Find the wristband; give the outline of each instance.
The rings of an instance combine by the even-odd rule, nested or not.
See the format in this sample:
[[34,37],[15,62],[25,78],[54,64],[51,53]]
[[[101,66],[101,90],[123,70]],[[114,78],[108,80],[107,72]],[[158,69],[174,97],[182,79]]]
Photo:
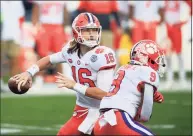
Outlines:
[[29,72],[32,76],[33,77],[38,71],[39,73],[39,69],[38,65],[34,65],[36,64],[32,65],[28,70],[27,68],[27,72]]
[[80,93],[84,95],[86,94],[86,91],[88,87],[84,85],[82,85],[78,83],[77,82],[73,88],[75,91]]

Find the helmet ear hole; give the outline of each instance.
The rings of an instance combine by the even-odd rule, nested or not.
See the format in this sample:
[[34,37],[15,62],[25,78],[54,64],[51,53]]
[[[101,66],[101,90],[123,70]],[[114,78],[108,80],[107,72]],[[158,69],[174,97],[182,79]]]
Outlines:
[[134,51],[133,50],[132,57],[135,57],[136,53],[138,52]]
[[136,51],[134,51],[133,54],[134,56],[136,53]]
[[152,63],[150,64],[155,64],[155,61],[151,60],[153,59],[148,58],[148,62]]
[[152,59],[151,62],[152,64],[156,64],[155,63]]

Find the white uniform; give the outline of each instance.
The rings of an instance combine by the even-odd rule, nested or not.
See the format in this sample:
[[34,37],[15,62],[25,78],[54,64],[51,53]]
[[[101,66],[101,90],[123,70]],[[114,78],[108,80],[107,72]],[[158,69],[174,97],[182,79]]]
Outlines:
[[27,48],[25,47],[34,48],[35,42],[35,40],[33,32],[33,27],[31,23],[25,22],[23,23],[22,32],[22,36],[21,47]]
[[63,23],[64,11],[63,13],[64,9],[65,5],[66,7],[66,2],[64,1],[34,1],[35,3],[39,5],[40,9],[40,21],[41,23],[50,24],[61,24]]
[[182,6],[183,2],[181,1],[165,1],[165,21],[169,24],[171,25],[176,24],[181,22],[180,17],[180,13],[182,10]]
[[100,109],[110,108],[119,109],[127,112],[132,118],[135,117],[137,110],[137,109],[141,103],[142,94],[141,93],[138,89],[138,85],[142,83],[145,83],[150,84],[156,88],[158,87],[159,81],[159,77],[156,71],[155,71],[151,68],[146,66],[130,65],[125,65],[127,66],[123,66],[117,71],[114,79],[119,79],[113,82],[117,85],[117,90],[115,85],[112,85],[111,89],[110,91],[112,95],[108,96],[103,98],[100,105]]
[[23,6],[22,1],[1,1],[1,15],[3,19],[2,20],[2,40],[13,40],[18,43],[20,44],[21,40],[20,42],[21,31],[19,25],[19,19],[25,15],[24,7]]
[[[62,49],[61,53],[57,53],[56,55],[58,55],[58,59],[61,63],[61,59],[63,59],[63,62],[67,62],[70,66],[72,70],[73,77],[76,82],[90,87],[97,87],[97,75],[99,71],[108,68],[115,67],[116,65],[115,54],[113,50],[109,48],[104,46],[100,46],[96,47],[92,50],[88,52],[83,56],[80,58],[79,59],[78,52],[79,51],[74,52],[73,54],[69,54],[67,51],[69,47],[69,44],[68,44]],[[100,102],[100,100],[94,99],[86,96],[79,93],[77,93],[77,97],[76,104],[83,107],[90,108],[99,108]],[[50,60],[56,62],[58,61],[52,60]],[[57,57],[53,57],[51,58],[55,58]],[[103,91],[107,91],[109,90],[105,90]]]
[[146,22],[156,21],[159,20],[159,16],[158,12],[159,8],[163,8],[164,6],[164,2],[160,1],[129,1],[128,3],[134,6],[135,8],[134,18],[141,21]]

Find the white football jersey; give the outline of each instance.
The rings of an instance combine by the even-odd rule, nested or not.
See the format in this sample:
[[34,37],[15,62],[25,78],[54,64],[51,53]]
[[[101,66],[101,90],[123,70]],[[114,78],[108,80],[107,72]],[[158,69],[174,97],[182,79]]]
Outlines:
[[19,44],[20,44],[21,40],[20,39],[21,34],[21,30],[19,26],[19,20],[20,18],[25,16],[25,12],[24,7],[22,1],[0,1],[1,3],[1,8],[2,26],[2,40],[13,40]]
[[179,23],[181,22],[180,19],[180,11],[182,10],[182,6],[183,2],[181,1],[165,1],[165,18],[166,22],[172,25],[173,24]]
[[133,117],[135,117],[137,110],[141,102],[142,94],[140,91],[139,86],[142,83],[146,83],[150,84],[156,88],[158,87],[159,82],[159,78],[158,73],[151,68],[146,66],[133,65],[129,65],[129,64],[119,68],[115,75],[114,80],[108,95],[101,100],[100,109],[112,108],[119,109],[125,111],[131,115]]
[[[77,51],[71,54],[70,55],[67,51],[69,47],[69,44],[67,44],[62,50],[63,57],[70,66],[72,71],[73,77],[76,82],[90,87],[97,87],[97,81],[96,83],[97,77],[97,73],[101,70],[108,68],[115,67],[116,65],[115,54],[113,50],[109,48],[104,46],[100,46],[96,47],[92,50],[88,52],[83,56],[80,59]],[[94,99],[86,96],[79,93],[77,93],[77,99],[76,103],[81,106],[89,108],[99,108],[100,102],[100,100]]]
[[66,6],[66,2],[64,1],[34,1],[35,3],[39,5],[40,9],[40,21],[41,23],[52,24],[61,24],[63,23],[64,15],[64,6]]
[[[164,2],[162,1],[132,1],[132,4],[135,7],[134,18],[141,21],[148,22],[153,21],[157,21],[159,20],[159,16],[158,12],[159,8],[163,8],[164,6]],[[129,5],[131,2],[131,1],[129,1]]]

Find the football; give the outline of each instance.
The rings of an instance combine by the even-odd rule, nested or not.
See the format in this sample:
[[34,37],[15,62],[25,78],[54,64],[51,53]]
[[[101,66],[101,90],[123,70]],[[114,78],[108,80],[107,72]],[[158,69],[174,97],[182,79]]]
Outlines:
[[23,86],[21,85],[20,89],[21,87],[21,91],[18,90],[18,84],[16,84],[16,79],[15,81],[13,77],[9,79],[8,84],[9,88],[13,93],[18,94],[22,94],[26,93],[29,89],[30,87],[30,83],[28,82]]

